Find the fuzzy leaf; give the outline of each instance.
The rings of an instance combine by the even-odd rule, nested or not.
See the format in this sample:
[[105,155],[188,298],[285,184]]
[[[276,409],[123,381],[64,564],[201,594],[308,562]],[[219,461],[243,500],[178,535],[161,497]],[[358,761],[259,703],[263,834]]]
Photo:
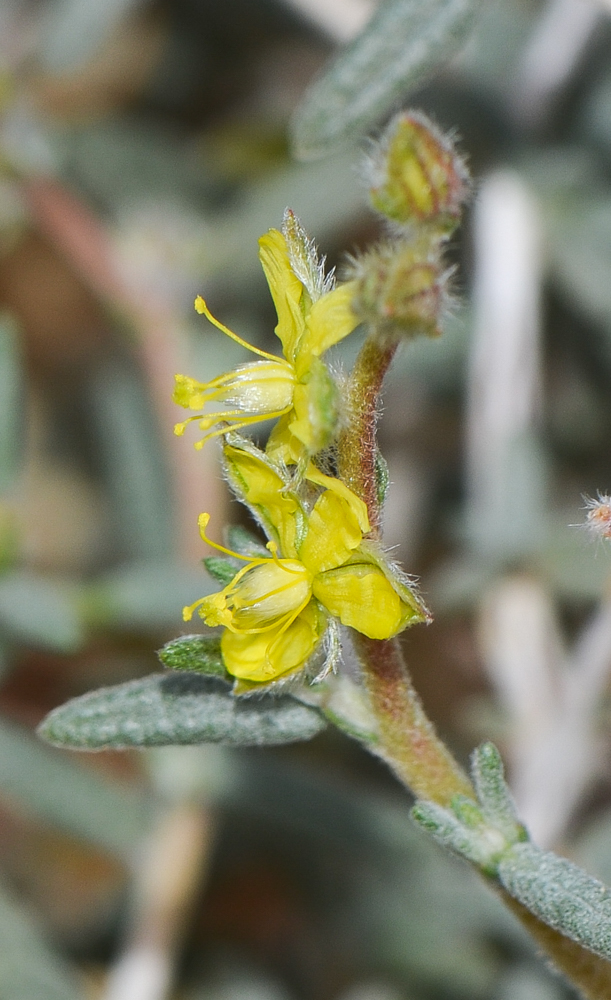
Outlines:
[[175,670],[190,671],[221,677],[228,677],[223,662],[220,649],[220,636],[195,634],[182,636],[167,643],[158,653],[159,658],[166,668]]
[[269,557],[269,551],[261,540],[255,535],[245,528],[235,524],[228,529],[228,547],[241,555],[252,558]]
[[470,26],[475,4],[474,0],[386,0],[380,6],[363,32],[339,57],[327,72],[309,88],[294,120],[292,129],[295,154],[301,159],[311,159],[324,155],[342,142],[365,132],[392,109],[393,105],[437,71],[457,48]]
[[475,750],[472,757],[472,776],[484,816],[496,829],[500,830],[509,842],[526,838],[526,834],[518,819],[510,792],[504,778],[504,770],[502,760],[498,750],[491,742],[486,742]]
[[232,581],[242,564],[237,564],[237,560],[223,557],[213,556],[204,559],[203,561],[207,571],[213,578],[223,586],[227,586]]
[[84,749],[120,748],[205,743],[209,742],[235,746],[255,746],[274,745],[310,739],[326,725],[319,713],[289,697],[263,697],[251,700],[234,698],[226,684],[217,678],[177,672],[172,674],[154,675],[114,687],[98,690],[71,701],[51,712],[38,730],[41,736],[55,745]]
[[542,921],[579,944],[611,961],[611,891],[576,865],[566,859],[540,849],[530,843],[514,844],[504,855],[498,866],[498,877],[507,892],[525,906]]

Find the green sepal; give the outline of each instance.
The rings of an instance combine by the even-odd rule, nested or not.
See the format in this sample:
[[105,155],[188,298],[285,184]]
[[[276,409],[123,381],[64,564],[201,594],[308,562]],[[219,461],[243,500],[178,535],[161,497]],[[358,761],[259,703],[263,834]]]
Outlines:
[[[313,455],[321,451],[333,441],[337,433],[339,416],[337,387],[325,363],[315,356],[308,361],[308,372],[303,376],[302,385],[307,387],[307,445],[309,453]],[[296,420],[288,426],[300,441],[299,426],[300,421]],[[299,417],[298,395],[299,388],[295,391],[296,411]]]
[[220,645],[220,636],[215,634],[193,634],[182,636],[167,643],[157,654],[160,660],[165,667],[172,670],[189,671],[228,679],[229,677],[224,665]]
[[385,503],[390,483],[390,478],[388,464],[380,450],[376,448],[375,461],[376,495],[378,505],[381,510]]

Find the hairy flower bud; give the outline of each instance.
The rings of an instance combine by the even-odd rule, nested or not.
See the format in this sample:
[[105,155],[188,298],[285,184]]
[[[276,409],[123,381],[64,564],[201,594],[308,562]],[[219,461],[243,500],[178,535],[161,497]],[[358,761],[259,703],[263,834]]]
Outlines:
[[465,163],[455,150],[451,139],[443,135],[422,113],[410,111],[399,115],[393,119],[370,160],[370,198],[374,209],[399,225],[418,225],[427,224],[435,229],[440,237],[447,237],[459,224],[461,207],[469,191],[469,176]]
[[374,324],[383,331],[394,332],[410,336],[425,335],[433,337],[441,333],[440,322],[447,308],[449,271],[443,266],[437,246],[421,240],[412,242],[398,241],[383,244],[359,258],[354,264],[356,294],[353,301],[353,309],[361,320]]

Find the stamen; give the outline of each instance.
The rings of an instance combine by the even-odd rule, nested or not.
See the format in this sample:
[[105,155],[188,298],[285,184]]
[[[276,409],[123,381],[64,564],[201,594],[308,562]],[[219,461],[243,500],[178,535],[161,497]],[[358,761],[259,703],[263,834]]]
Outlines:
[[283,359],[277,356],[264,351],[251,345],[226,327],[211,314],[202,296],[197,296],[195,300],[194,306],[197,312],[206,316],[206,318],[222,332],[248,350],[266,359],[283,363]]
[[[282,563],[277,554],[277,545],[272,539],[266,544],[266,548],[271,552],[273,560],[283,571],[297,575],[302,575],[303,571],[301,568],[297,569],[291,569]],[[285,563],[288,560],[284,560]]]
[[[268,562],[267,558],[253,559],[233,551],[209,539],[206,534],[205,530],[210,520],[210,514],[205,512],[199,515],[198,520],[198,524],[200,536],[205,543],[231,557],[244,561],[254,566]],[[240,571],[229,586],[233,586],[237,579],[243,575],[249,567],[247,566]]]
[[196,442],[194,446],[197,450],[201,450],[209,440],[215,437],[223,435],[230,432],[235,431],[263,420],[276,419],[291,411],[292,406],[287,406],[281,410],[272,412],[254,415],[255,416],[245,417],[241,422],[233,423],[229,426],[220,428],[206,435],[200,440]]

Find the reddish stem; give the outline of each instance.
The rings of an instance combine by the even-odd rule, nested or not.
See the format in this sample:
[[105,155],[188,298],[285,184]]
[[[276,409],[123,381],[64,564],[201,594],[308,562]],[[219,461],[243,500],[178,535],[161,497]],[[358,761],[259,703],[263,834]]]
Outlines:
[[379,411],[379,399],[385,375],[394,357],[398,344],[396,340],[380,341],[374,333],[364,344],[357,359],[348,388],[348,401],[349,423],[340,437],[339,448],[339,471],[342,478],[353,492],[363,499],[367,506],[373,537],[380,537],[380,506],[378,500],[376,465],[377,449],[376,428]]

